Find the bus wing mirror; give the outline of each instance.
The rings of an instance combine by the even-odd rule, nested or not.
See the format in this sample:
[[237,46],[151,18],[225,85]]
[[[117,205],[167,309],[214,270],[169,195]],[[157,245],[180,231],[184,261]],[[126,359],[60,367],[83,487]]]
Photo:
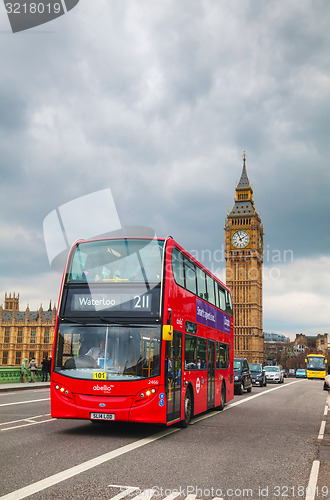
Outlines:
[[306,364],[307,363],[307,359],[305,359]]
[[163,340],[168,341],[172,341],[173,339],[173,326],[169,325],[163,325],[162,336]]

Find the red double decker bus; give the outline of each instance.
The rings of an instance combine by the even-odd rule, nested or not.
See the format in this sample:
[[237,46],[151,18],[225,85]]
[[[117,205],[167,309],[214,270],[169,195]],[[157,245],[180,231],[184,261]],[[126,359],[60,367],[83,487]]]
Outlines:
[[62,281],[54,341],[51,389],[51,415],[56,418],[88,419],[92,421],[109,420],[158,423],[169,425],[179,421],[183,427],[187,426],[192,416],[212,408],[223,409],[225,403],[233,398],[233,324],[231,296],[229,289],[175,242],[171,236],[165,239],[139,238],[115,238],[79,241],[72,247]]

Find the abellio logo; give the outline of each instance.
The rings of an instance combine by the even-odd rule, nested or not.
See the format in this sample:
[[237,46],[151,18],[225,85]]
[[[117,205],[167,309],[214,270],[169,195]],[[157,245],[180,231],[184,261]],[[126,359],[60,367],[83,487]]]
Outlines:
[[51,21],[63,15],[75,7],[79,2],[79,0],[4,0],[5,6],[13,33],[18,32],[32,28]]
[[111,390],[114,386],[112,385],[108,386],[105,384],[102,386],[97,385],[93,386],[93,390],[96,391],[111,391]]

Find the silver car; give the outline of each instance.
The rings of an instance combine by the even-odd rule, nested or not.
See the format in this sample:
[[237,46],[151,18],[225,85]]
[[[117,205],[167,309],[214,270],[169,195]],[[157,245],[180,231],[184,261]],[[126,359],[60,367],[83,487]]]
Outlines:
[[265,366],[264,368],[267,382],[282,383],[284,383],[284,376],[279,367],[277,366]]

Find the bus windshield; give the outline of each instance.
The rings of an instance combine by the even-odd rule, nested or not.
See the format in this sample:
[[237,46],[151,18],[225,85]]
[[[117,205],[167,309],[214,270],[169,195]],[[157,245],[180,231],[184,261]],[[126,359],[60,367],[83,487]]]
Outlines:
[[307,357],[307,367],[308,369],[317,370],[325,370],[325,358],[323,357]]
[[68,377],[88,380],[93,379],[96,371],[106,372],[106,380],[134,380],[156,376],[160,374],[160,354],[161,332],[160,326],[127,326],[115,325],[94,326],[65,323],[60,326],[57,336],[55,364],[54,371]]
[[151,282],[154,285],[160,283],[162,270],[162,256],[164,241],[155,239],[150,240],[146,239],[123,239],[103,240],[98,240],[80,243],[76,245],[74,252],[71,258],[71,264],[66,277],[66,283],[89,283],[104,282],[108,283],[127,282],[139,282],[145,283],[148,287]]

